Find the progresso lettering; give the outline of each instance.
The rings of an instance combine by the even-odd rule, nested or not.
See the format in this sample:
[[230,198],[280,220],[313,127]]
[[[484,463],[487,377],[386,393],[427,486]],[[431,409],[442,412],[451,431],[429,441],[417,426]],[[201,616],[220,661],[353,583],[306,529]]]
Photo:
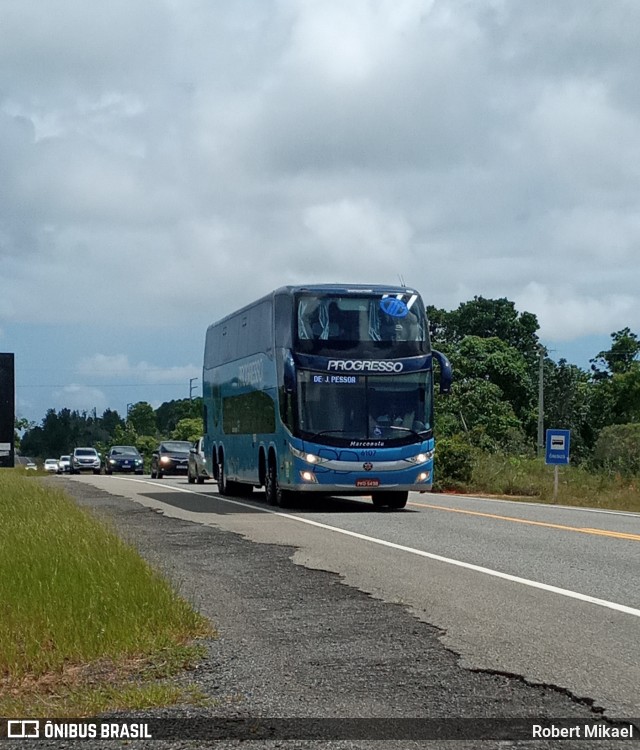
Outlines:
[[327,367],[328,370],[344,371],[375,372],[390,372],[397,373],[402,372],[404,366],[402,362],[389,360],[329,360]]

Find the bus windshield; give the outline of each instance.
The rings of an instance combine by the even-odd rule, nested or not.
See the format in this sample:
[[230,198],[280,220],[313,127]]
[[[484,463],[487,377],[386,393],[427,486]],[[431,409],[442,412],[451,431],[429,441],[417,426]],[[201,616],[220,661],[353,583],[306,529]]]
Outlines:
[[323,295],[299,294],[296,301],[295,348],[302,353],[319,354],[356,350],[362,355],[401,357],[415,356],[429,353],[429,341],[424,306],[418,294],[411,292],[399,295],[367,294],[344,296],[329,294]]
[[431,434],[432,425],[431,384],[431,372],[424,371],[392,376],[370,375],[339,375],[301,369],[298,373],[297,403],[299,433],[302,438],[329,444],[344,445],[356,440],[379,441],[385,445],[410,443],[427,439]]

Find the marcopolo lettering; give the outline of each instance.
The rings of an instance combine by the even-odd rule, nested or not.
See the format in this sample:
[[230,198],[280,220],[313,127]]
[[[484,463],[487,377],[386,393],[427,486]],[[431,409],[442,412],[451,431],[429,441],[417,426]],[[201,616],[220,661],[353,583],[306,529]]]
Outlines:
[[403,363],[399,361],[385,360],[329,360],[327,367],[328,370],[363,372],[377,372],[398,373],[402,371],[404,367]]

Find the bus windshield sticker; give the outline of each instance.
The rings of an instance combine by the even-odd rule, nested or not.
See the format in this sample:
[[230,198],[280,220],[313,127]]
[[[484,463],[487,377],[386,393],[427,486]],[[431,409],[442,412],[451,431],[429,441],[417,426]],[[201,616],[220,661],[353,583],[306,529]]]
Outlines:
[[398,299],[394,297],[386,297],[380,300],[380,307],[383,312],[392,317],[399,318],[407,317],[409,310],[406,303],[402,299]]

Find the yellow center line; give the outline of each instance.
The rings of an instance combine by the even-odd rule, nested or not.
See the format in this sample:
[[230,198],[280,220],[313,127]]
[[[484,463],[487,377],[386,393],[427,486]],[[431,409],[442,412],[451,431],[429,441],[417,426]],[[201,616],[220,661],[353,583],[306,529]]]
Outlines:
[[561,530],[594,535],[606,536],[616,538],[636,541],[640,541],[640,535],[608,530],[570,526],[537,521],[469,510],[416,502],[409,502],[408,505],[474,516],[494,519]]

